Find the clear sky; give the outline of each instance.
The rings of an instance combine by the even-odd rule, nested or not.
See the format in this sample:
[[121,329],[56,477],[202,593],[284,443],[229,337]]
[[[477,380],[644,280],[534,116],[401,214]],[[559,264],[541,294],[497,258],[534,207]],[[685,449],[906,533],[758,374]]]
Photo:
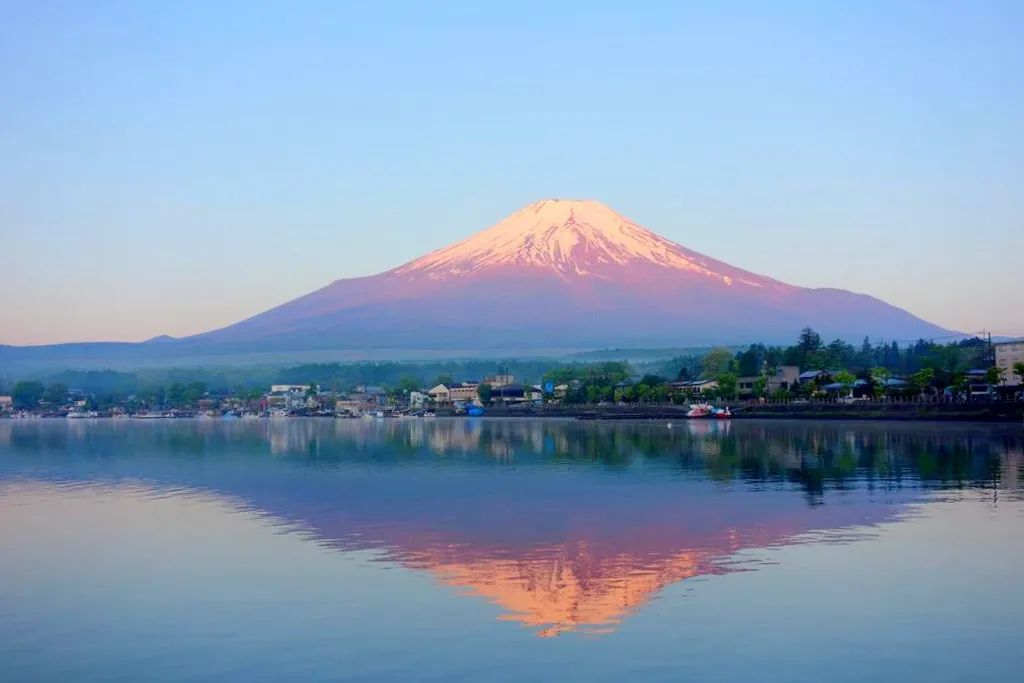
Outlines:
[[0,343],[20,344],[189,334],[228,324],[340,278],[378,272],[491,225],[528,202],[547,197],[595,198],[664,236],[732,264],[803,286],[834,286],[870,293],[949,328],[1024,333],[1024,2],[594,2],[423,3],[385,2],[1,2],[0,19]]

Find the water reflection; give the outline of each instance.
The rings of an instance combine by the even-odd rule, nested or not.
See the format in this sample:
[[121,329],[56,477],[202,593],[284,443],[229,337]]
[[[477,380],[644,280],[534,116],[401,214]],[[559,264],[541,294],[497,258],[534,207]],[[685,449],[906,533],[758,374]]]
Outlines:
[[112,486],[149,495],[213,494],[231,505],[340,551],[376,550],[386,562],[434,574],[440,581],[499,604],[504,616],[545,636],[576,630],[594,633],[607,631],[677,581],[752,567],[735,562],[740,550],[830,538],[847,540],[871,533],[872,526],[908,514],[916,502],[975,488],[998,504],[1000,496],[1020,497],[1022,439],[1019,429],[982,426],[783,422],[611,423],[441,419],[369,421],[326,420],[125,422],[111,421],[0,421],[0,479],[70,486]]

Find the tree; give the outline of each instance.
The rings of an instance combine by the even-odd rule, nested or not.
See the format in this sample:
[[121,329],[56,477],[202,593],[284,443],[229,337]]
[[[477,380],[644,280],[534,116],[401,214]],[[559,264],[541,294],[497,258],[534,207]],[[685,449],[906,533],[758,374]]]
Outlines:
[[873,390],[876,397],[881,397],[886,393],[888,380],[892,378],[892,372],[884,367],[876,367],[871,370],[871,378],[874,385]]
[[730,372],[726,372],[717,376],[715,379],[718,385],[717,392],[720,397],[724,399],[732,399],[736,397],[738,384],[737,376]]
[[396,390],[399,394],[407,397],[412,392],[418,390],[420,386],[419,382],[415,378],[405,374],[397,383]]
[[712,378],[731,371],[734,360],[733,354],[726,348],[719,347],[712,350],[703,357],[701,361],[702,376],[705,378]]
[[835,375],[835,381],[841,385],[844,393],[852,397],[852,389],[856,381],[856,377],[848,371],[842,370]]
[[935,371],[931,368],[923,368],[911,376],[911,382],[917,391],[919,393],[920,393],[930,386],[935,377]]
[[986,381],[989,385],[994,386],[999,384],[1003,381],[1006,370],[997,366],[992,366],[986,370]]
[[37,407],[45,392],[45,388],[41,382],[35,381],[21,381],[16,383],[12,391],[12,400],[15,408],[24,409],[33,409]]
[[762,397],[765,393],[767,387],[768,379],[765,375],[760,375],[755,380],[753,384],[753,392],[756,397]]
[[206,394],[206,384],[203,382],[196,381],[185,384],[175,382],[167,389],[167,401],[177,407],[187,407],[193,405]]
[[819,334],[809,327],[805,327],[801,332],[798,341],[798,346],[801,351],[807,354],[819,351],[822,347],[822,341]]
[[1013,365],[1013,371],[1015,375],[1017,375],[1021,383],[1024,383],[1024,362],[1015,362]]
[[478,385],[477,392],[479,400],[485,407],[491,404],[493,393],[493,388],[491,384],[485,382]]
[[855,360],[856,352],[853,346],[841,339],[834,339],[828,346],[826,350],[826,364],[828,368],[837,370],[851,366]]
[[63,404],[67,399],[69,391],[66,385],[59,383],[48,385],[42,396],[42,400],[52,405],[58,406]]
[[747,350],[737,355],[738,371],[741,376],[756,376],[762,372],[768,350],[763,344],[752,344]]

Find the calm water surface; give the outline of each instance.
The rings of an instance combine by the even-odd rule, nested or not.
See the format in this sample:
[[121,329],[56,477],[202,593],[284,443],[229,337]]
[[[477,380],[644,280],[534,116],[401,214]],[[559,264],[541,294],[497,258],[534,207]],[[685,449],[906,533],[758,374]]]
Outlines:
[[441,419],[370,421],[0,421],[0,681],[168,680],[565,681],[1020,681],[1024,667],[1024,496],[1022,490],[1024,431],[1018,426],[779,422],[620,423]]

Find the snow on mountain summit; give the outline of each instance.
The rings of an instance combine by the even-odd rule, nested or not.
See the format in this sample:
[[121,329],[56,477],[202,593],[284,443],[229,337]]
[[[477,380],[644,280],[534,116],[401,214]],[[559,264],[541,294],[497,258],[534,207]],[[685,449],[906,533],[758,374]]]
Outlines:
[[549,199],[530,204],[497,224],[462,241],[430,253],[394,270],[395,275],[415,278],[421,276],[436,280],[461,276],[497,267],[533,268],[554,271],[562,277],[584,276],[611,278],[623,269],[637,264],[685,271],[719,280],[728,286],[737,280],[749,286],[763,287],[758,276],[740,271],[691,251],[644,228],[597,201]]

